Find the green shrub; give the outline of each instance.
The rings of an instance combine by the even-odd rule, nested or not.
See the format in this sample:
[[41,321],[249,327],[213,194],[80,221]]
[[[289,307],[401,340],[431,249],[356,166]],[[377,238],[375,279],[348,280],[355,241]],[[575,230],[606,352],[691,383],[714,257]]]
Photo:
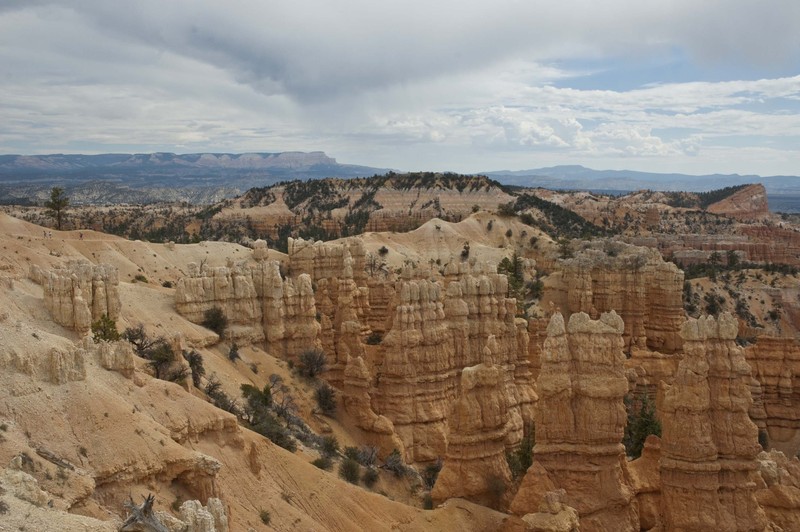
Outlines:
[[322,438],[321,447],[321,451],[324,456],[331,457],[339,453],[339,444],[337,439],[334,435],[330,435]]
[[330,457],[326,456],[322,456],[316,459],[311,463],[315,466],[323,470],[329,470],[332,466],[332,461]]
[[215,306],[205,311],[202,325],[218,334],[222,338],[228,325],[228,320],[223,311],[220,307]]
[[407,471],[407,469],[399,452],[396,448],[387,457],[384,463],[383,468],[394,473],[397,478],[401,477],[405,475]]
[[365,342],[369,345],[379,345],[382,341],[382,337],[381,333],[373,331],[367,338]]
[[266,510],[262,509],[259,513],[260,518],[263,524],[268,525],[270,524],[271,518],[270,512]]
[[640,457],[646,439],[651,433],[661,437],[661,425],[655,415],[655,408],[648,396],[644,395],[638,405],[634,400],[629,397],[625,397],[625,405],[628,412],[626,425],[623,440],[627,455],[636,458]]
[[372,467],[367,467],[364,472],[361,479],[364,485],[370,488],[376,483],[379,477],[379,473],[378,470]]
[[95,343],[102,341],[118,341],[121,337],[117,329],[115,321],[110,318],[107,314],[103,314],[100,319],[91,324],[91,328],[93,335],[93,339]]
[[346,458],[340,463],[339,470],[339,476],[352,484],[357,484],[360,477],[360,466],[356,460],[350,458]]
[[336,412],[336,394],[334,389],[326,383],[322,383],[315,391],[315,399],[320,410],[325,416],[333,417]]
[[148,283],[148,281],[146,277],[142,274],[138,274],[134,276],[134,282],[139,282]]
[[183,355],[189,366],[191,373],[192,383],[196,388],[200,388],[201,379],[205,374],[205,370],[202,355],[195,350],[184,352]]
[[512,474],[512,478],[516,480],[522,476],[532,464],[533,458],[533,449],[535,442],[535,431],[533,426],[526,426],[524,432],[523,438],[518,447],[514,450],[506,453],[506,459]]
[[230,345],[230,349],[228,355],[229,360],[234,363],[241,358],[239,351],[238,345],[234,342]]
[[432,489],[441,470],[443,463],[440,457],[435,463],[427,465],[423,471],[422,477],[424,483],[428,490]]
[[167,288],[173,288],[173,284],[171,281],[167,280],[166,280],[162,282],[162,287]]
[[298,367],[301,375],[308,378],[314,378],[327,370],[327,363],[325,355],[323,351],[319,349],[305,350],[299,357]]

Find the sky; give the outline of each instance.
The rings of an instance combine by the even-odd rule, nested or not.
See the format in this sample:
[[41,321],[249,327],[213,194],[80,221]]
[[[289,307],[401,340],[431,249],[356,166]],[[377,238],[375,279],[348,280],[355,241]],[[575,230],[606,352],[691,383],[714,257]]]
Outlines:
[[525,169],[577,163],[591,168],[690,173],[800,174],[800,3],[796,0],[558,0],[422,0],[293,0],[139,0],[124,3],[111,0],[0,0],[0,154],[324,151],[340,162],[406,170],[445,170],[463,172]]

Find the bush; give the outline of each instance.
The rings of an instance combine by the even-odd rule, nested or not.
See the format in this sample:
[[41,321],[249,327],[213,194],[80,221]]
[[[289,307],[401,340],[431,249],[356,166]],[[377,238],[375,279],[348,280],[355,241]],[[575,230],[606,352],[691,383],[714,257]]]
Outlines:
[[167,288],[173,288],[173,284],[171,281],[167,280],[166,280],[162,282],[162,287]]
[[321,447],[321,451],[324,456],[331,457],[335,455],[339,452],[339,444],[337,439],[334,435],[330,435],[322,438]]
[[270,524],[271,518],[270,512],[262,509],[259,514],[261,520],[263,524],[268,525]]
[[506,453],[506,459],[514,481],[526,473],[532,464],[533,458],[533,449],[535,442],[535,429],[532,427],[525,427],[523,438],[519,446],[514,450]]
[[134,282],[139,282],[148,283],[148,281],[146,277],[142,274],[138,274],[134,276]]
[[367,338],[365,342],[369,345],[379,345],[382,341],[382,337],[381,333],[373,331]]
[[115,321],[110,318],[107,314],[103,314],[100,319],[91,324],[91,328],[93,335],[93,339],[95,343],[102,341],[118,341],[121,337],[117,329]]
[[311,463],[315,466],[323,470],[329,470],[332,466],[332,461],[330,457],[326,456],[321,457],[316,459]]
[[229,397],[222,389],[221,383],[215,374],[207,381],[204,391],[211,401],[216,407],[239,416],[241,413],[235,400]]
[[215,306],[205,311],[202,325],[218,334],[222,338],[228,325],[228,320],[224,314],[223,310],[219,307]]
[[320,411],[325,415],[331,417],[335,415],[337,406],[336,403],[336,394],[334,389],[326,383],[322,383],[315,391],[315,398]]
[[505,234],[505,236],[509,238],[513,236],[513,232],[512,229],[508,229]]
[[239,353],[238,345],[234,342],[230,345],[230,349],[228,355],[229,360],[235,364],[236,360],[241,359],[241,357]]
[[462,260],[466,260],[469,256],[470,252],[470,246],[469,242],[465,242],[462,249],[461,254],[461,258]]
[[379,477],[379,473],[378,470],[372,467],[368,467],[364,472],[361,479],[364,485],[370,488],[376,483]]
[[394,473],[397,478],[401,477],[405,475],[407,471],[407,469],[399,452],[397,449],[394,449],[386,459],[383,468]]
[[196,389],[200,387],[201,378],[205,375],[205,370],[202,356],[197,351],[194,350],[182,353],[189,366],[191,373],[192,382]]
[[651,433],[661,437],[661,425],[655,415],[655,408],[647,395],[644,395],[638,407],[630,397],[626,397],[625,404],[628,414],[627,424],[625,430],[623,440],[627,455],[636,458],[640,457],[646,439]]
[[378,253],[382,256],[388,254],[389,250],[384,244],[380,249],[379,247]]
[[432,489],[435,483],[439,473],[443,465],[441,458],[439,458],[435,463],[427,465],[424,470],[422,475],[423,481],[428,490]]
[[345,448],[343,453],[346,458],[350,458],[360,462],[360,451],[357,447],[353,446],[349,446]]
[[433,508],[433,501],[430,493],[426,493],[423,497],[423,509],[428,510],[432,510]]
[[341,463],[339,467],[339,476],[352,484],[357,484],[360,477],[360,466],[356,460],[349,458],[345,458]]
[[310,378],[314,378],[327,370],[327,363],[325,355],[323,351],[318,349],[304,351],[300,356],[298,366],[300,374],[305,377]]

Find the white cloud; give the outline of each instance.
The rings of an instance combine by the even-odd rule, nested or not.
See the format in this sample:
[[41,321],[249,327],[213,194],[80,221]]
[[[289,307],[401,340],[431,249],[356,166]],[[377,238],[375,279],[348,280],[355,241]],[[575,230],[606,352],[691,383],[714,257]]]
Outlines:
[[[794,26],[800,18],[800,2],[784,0],[765,5],[742,0],[647,2],[628,0],[589,3],[576,0],[554,3],[505,0],[500,2],[342,1],[303,0],[293,3],[269,1],[143,0],[124,6],[98,0],[75,0],[68,2],[5,2],[0,11],[0,150],[7,152],[96,151],[145,150],[222,151],[322,149],[350,162],[406,168],[422,167],[464,170],[538,166],[540,162],[633,161],[654,168],[666,164],[694,165],[697,171],[725,171],[737,163],[740,171],[772,172],[797,168],[800,160],[791,138],[800,138],[800,56],[800,35]],[[620,91],[569,88],[570,81],[592,72],[563,66],[571,60],[650,56],[676,47],[703,64],[737,64],[737,72],[753,72],[752,80],[673,82]],[[772,157],[745,158],[749,141],[755,150],[768,149]]]

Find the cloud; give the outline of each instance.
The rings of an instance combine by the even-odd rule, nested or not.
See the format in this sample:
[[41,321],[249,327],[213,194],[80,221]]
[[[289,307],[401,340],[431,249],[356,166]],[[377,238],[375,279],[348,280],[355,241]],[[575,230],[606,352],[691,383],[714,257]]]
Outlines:
[[[782,155],[800,132],[800,35],[794,26],[800,18],[800,1],[782,0],[763,5],[744,0],[648,2],[621,0],[605,2],[431,1],[302,0],[292,3],[271,1],[141,0],[124,6],[99,0],[15,2],[0,5],[0,149],[7,151],[132,150],[246,150],[323,149],[354,162],[406,168],[417,164],[466,170],[513,162],[533,167],[545,156],[557,163],[584,158],[669,162],[679,157],[698,165],[704,154],[715,154],[758,137],[765,138],[787,168],[800,162],[797,155]],[[677,48],[702,65],[732,66],[737,76],[724,81],[668,82],[621,91],[570,88],[570,82],[589,73],[564,66],[572,60],[643,59]],[[749,164],[738,151],[731,150],[730,163]]]

